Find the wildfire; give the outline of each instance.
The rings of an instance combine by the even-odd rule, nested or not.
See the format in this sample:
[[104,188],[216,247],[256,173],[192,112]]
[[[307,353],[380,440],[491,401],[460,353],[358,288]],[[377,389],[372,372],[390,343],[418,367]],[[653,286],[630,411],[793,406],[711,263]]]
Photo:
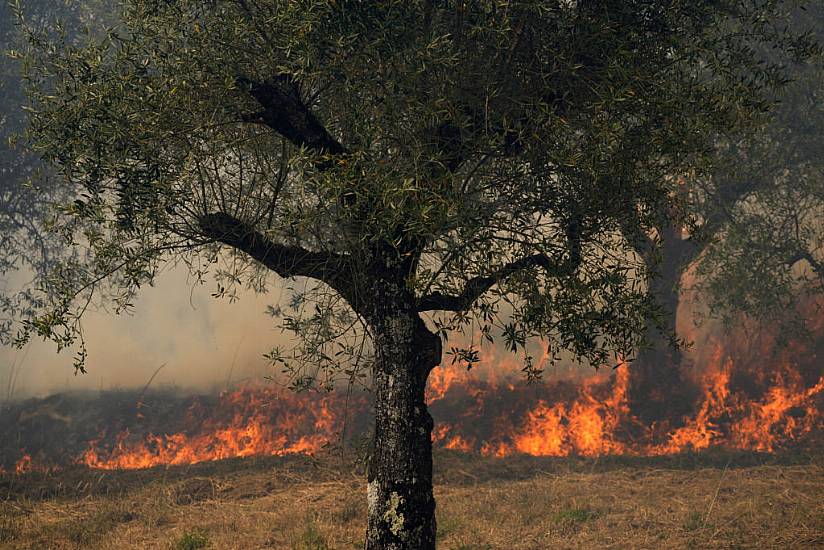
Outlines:
[[345,404],[334,394],[314,395],[310,398],[265,388],[246,388],[222,394],[215,410],[202,417],[197,403],[190,407],[190,431],[163,435],[152,434],[137,440],[128,429],[116,435],[114,447],[102,451],[105,436],[93,441],[78,461],[89,467],[103,469],[134,469],[165,465],[191,464],[209,460],[260,455],[314,454],[331,442],[342,427]]
[[[440,367],[433,372],[427,396],[433,410],[453,399],[467,399],[469,404],[457,418],[443,418],[433,431],[433,442],[439,447],[500,457],[520,453],[538,456],[663,455],[718,446],[733,449],[772,451],[807,434],[820,425],[823,419],[814,399],[824,390],[824,376],[814,386],[804,387],[801,377],[789,364],[781,367],[759,399],[731,390],[734,361],[724,358],[718,347],[713,362],[701,380],[702,397],[694,415],[683,419],[680,426],[663,430],[663,439],[647,426],[640,441],[627,438],[628,428],[639,427],[628,406],[629,369],[622,364],[611,379],[596,375],[582,382],[571,399],[551,401],[548,396],[540,397],[518,417],[505,409],[496,417],[479,419],[492,397],[502,391],[517,397],[524,386],[497,382],[482,383],[453,368]],[[316,453],[339,436],[346,408],[339,394],[314,395],[302,397],[260,388],[249,388],[221,395],[216,412],[205,417],[191,432],[149,436],[136,440],[129,431],[120,432],[106,451],[101,450],[106,438],[92,442],[79,461],[91,468],[126,469],[193,463],[232,457]],[[352,414],[364,414],[368,405],[362,400]],[[478,425],[489,427],[486,432],[477,430]]]
[[[509,422],[506,430],[490,433],[486,440],[472,440],[462,433],[460,424],[444,422],[433,432],[433,441],[444,447],[501,457],[516,453],[538,456],[661,455],[706,449],[710,447],[771,452],[782,446],[803,437],[822,425],[822,415],[814,399],[824,391],[824,375],[812,387],[805,387],[797,371],[784,364],[759,399],[731,390],[734,362],[729,359],[721,362],[721,351],[718,347],[715,357],[718,362],[701,380],[701,399],[694,415],[682,419],[681,425],[667,430],[665,426],[643,427],[631,413],[627,401],[629,371],[624,364],[617,370],[614,378],[609,384],[595,376],[583,382],[575,397],[568,401],[550,402],[542,398],[523,415],[520,421]],[[631,428],[640,429],[644,435],[640,441],[631,440],[627,435]],[[611,390],[605,397],[598,394],[607,386]],[[507,424],[506,419],[500,418],[492,424]],[[657,434],[663,432],[663,442]]]
[[[525,454],[544,456],[563,456],[574,454],[585,456],[594,456],[606,454],[622,454],[628,452],[628,447],[615,438],[622,419],[627,418],[629,411],[627,402],[628,370],[624,365],[617,373],[612,394],[602,401],[595,398],[592,394],[593,381],[586,381],[582,387],[581,396],[569,406],[562,403],[551,405],[542,401],[536,409],[530,412],[522,429],[512,437],[514,449]],[[497,455],[510,454],[512,449],[501,446]]]
[[32,470],[32,458],[29,454],[25,454],[15,463],[15,473],[20,474],[25,473]]
[[[632,414],[629,403],[630,366],[623,364],[613,371],[596,373],[582,380],[560,379],[527,385],[515,364],[497,363],[480,369],[495,375],[481,376],[456,366],[440,366],[431,373],[426,398],[436,422],[431,439],[437,447],[498,457],[520,453],[538,456],[664,455],[717,447],[732,449],[772,452],[814,434],[824,428],[824,376],[813,354],[792,348],[791,355],[808,359],[806,364],[793,363],[785,357],[759,365],[752,361],[736,361],[736,352],[706,341],[703,347],[711,353],[696,359],[696,381],[700,396],[694,403],[692,415],[645,426]],[[146,428],[154,413],[149,409],[137,409],[131,428],[99,433],[75,461],[97,469],[132,469],[262,455],[313,454],[343,439],[344,430],[351,435],[363,434],[368,423],[370,403],[366,394],[348,395],[344,392],[296,394],[267,387],[250,387],[224,393],[210,401],[192,397],[184,413],[178,415],[179,427],[166,433],[153,433]],[[25,452],[12,469],[18,474],[44,469]]]

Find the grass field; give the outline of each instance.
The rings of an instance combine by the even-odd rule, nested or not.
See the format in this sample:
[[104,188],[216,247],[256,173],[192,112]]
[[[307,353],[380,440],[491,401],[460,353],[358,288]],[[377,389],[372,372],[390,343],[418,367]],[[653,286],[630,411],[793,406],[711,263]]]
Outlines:
[[[777,456],[718,453],[661,458],[551,459],[524,457],[488,459],[441,451],[435,457],[439,549],[646,548],[718,548],[801,549],[824,548],[824,453],[801,453]],[[350,458],[335,454],[315,459],[304,457],[243,459],[145,471],[104,472],[75,469],[47,475],[37,473],[0,478],[0,548],[29,549],[251,549],[274,548],[309,550],[360,548],[365,522],[365,484],[358,464]]]

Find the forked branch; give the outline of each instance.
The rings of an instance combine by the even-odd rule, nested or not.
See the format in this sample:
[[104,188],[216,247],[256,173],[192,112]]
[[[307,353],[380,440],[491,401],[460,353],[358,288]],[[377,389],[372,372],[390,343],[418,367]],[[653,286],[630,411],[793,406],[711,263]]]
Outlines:
[[237,78],[238,87],[247,91],[261,106],[262,110],[245,118],[246,122],[256,122],[270,127],[298,147],[302,147],[320,155],[338,155],[345,154],[346,150],[327,130],[318,120],[301,98],[297,84],[289,75],[278,75],[272,79],[264,82],[254,81],[244,77]]

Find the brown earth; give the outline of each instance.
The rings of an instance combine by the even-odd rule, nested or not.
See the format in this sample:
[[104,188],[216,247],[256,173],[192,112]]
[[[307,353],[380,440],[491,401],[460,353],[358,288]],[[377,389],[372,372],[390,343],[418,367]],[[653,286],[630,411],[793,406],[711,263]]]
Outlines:
[[[765,455],[719,452],[661,458],[543,459],[524,457],[489,459],[443,451],[436,453],[439,548],[448,549],[714,548],[807,549],[824,547],[824,452]],[[332,454],[319,458],[298,457],[241,459],[182,467],[136,471],[103,472],[77,468],[49,474],[36,473],[0,477],[0,548],[19,549],[262,549],[266,548],[310,550],[361,548],[365,520],[365,485],[359,464],[351,457]]]

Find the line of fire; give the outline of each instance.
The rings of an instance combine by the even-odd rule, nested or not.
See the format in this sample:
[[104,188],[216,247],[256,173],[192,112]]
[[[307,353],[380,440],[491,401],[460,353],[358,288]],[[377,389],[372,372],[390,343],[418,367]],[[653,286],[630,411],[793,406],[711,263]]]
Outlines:
[[[589,374],[574,370],[535,383],[524,380],[520,363],[490,347],[474,369],[446,362],[431,373],[426,398],[436,422],[431,439],[436,447],[500,458],[519,453],[536,456],[661,456],[716,448],[763,453],[809,448],[822,443],[824,386],[821,367],[824,316],[811,325],[815,338],[780,346],[770,333],[759,334],[756,344],[744,331],[701,338],[700,349],[692,349],[683,369],[683,381],[689,401],[687,414],[661,408],[652,422],[641,422],[630,406],[628,391],[631,366],[624,363]],[[113,391],[95,396],[65,394],[19,402],[4,412],[3,472],[54,471],[74,464],[96,469],[135,469],[187,464],[238,457],[297,454],[319,455],[342,446],[356,447],[368,434],[371,404],[368,391],[339,390],[295,392],[274,384],[256,383],[210,395],[185,395],[172,388],[153,392]]]

